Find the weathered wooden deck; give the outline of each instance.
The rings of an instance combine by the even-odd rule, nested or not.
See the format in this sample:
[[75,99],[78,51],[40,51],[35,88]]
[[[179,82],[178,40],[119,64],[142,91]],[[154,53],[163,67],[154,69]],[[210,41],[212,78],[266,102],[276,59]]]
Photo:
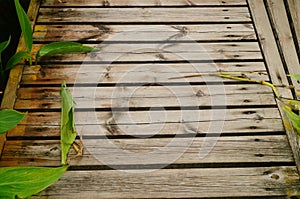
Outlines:
[[[275,84],[294,84],[298,89],[297,82],[292,82],[285,74],[300,73],[299,60],[299,15],[300,5],[298,0],[102,0],[45,0],[41,2],[32,0],[29,11],[34,30],[34,50],[46,43],[54,41],[76,41],[101,48],[100,52],[49,57],[41,60],[40,67],[18,66],[12,71],[2,106],[28,112],[28,118],[2,138],[1,166],[31,165],[38,166],[59,166],[60,83],[65,80],[73,92],[77,104],[76,113],[77,129],[82,134],[86,149],[83,157],[71,161],[71,166],[62,179],[41,193],[42,198],[300,198],[300,182],[296,164],[299,160],[299,137],[289,128],[285,130],[276,101],[271,90],[263,86],[212,77],[203,78],[169,79],[177,76],[216,71],[257,71],[268,75],[253,75],[253,78],[268,80]],[[280,93],[285,97],[298,97],[290,90],[281,88]]]

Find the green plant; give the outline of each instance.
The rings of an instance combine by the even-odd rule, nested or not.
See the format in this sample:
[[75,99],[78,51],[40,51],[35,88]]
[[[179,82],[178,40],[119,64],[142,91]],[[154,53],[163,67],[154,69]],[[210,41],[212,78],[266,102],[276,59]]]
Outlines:
[[14,127],[21,121],[22,121],[27,114],[28,113],[23,113],[13,110],[9,109],[5,109],[0,111],[0,134],[6,133],[8,131]]
[[61,93],[60,91],[62,107],[61,118],[61,162],[62,166],[67,164],[67,159],[69,151],[72,145],[79,155],[81,155],[82,150],[82,146],[81,144],[77,150],[76,144],[74,144],[77,134],[75,127],[74,114],[74,101],[67,87],[65,82],[63,82],[61,88]]

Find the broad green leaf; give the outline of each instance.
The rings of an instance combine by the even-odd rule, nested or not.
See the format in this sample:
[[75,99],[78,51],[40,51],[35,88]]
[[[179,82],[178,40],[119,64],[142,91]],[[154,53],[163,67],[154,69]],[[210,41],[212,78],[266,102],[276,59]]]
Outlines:
[[29,54],[27,54],[29,53],[24,51],[20,51],[18,52],[11,57],[7,63],[5,70],[9,70],[14,67],[14,66],[22,61],[22,59],[29,59],[31,58]]
[[300,82],[300,75],[298,74],[289,74],[291,75],[287,75],[293,77],[294,78],[298,81]]
[[26,49],[28,53],[30,53],[32,48],[32,42],[33,44],[32,37],[32,28],[28,17],[26,13],[22,7],[19,2],[19,0],[14,0],[17,14],[18,18],[21,28],[26,45]]
[[290,108],[291,107],[285,106],[282,107],[282,108],[284,112],[288,118],[291,122],[296,131],[297,131],[298,135],[300,135],[300,116],[294,113]]
[[0,198],[14,199],[18,197],[23,198],[27,198],[33,195],[38,193],[52,184],[58,180],[64,174],[68,167],[66,165],[61,167],[55,168],[33,167],[0,167]]
[[22,121],[27,114],[28,113],[21,113],[17,111],[9,109],[5,109],[0,111],[0,134],[4,133],[8,131],[14,127],[21,121]]
[[10,36],[8,40],[1,43],[0,44],[0,54],[7,48],[11,40],[11,38]]
[[74,118],[74,101],[70,92],[67,87],[65,81],[62,85],[60,93],[61,97],[61,104],[62,108],[61,113],[61,161],[62,165],[66,165],[67,163],[67,157],[72,144],[75,141],[77,133],[76,132]]
[[68,42],[65,41],[61,42],[53,42],[49,44],[42,46],[38,52],[36,56],[36,60],[38,60],[38,58],[44,56],[48,56],[58,54],[59,54],[78,53],[83,52],[81,53],[90,52],[94,50],[98,50],[96,48],[80,44],[81,43],[72,42]]

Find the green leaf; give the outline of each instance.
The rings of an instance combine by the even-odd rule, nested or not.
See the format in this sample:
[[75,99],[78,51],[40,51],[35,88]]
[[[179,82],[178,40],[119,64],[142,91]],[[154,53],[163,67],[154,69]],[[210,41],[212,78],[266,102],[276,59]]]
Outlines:
[[42,46],[38,52],[36,56],[36,60],[38,60],[38,58],[44,56],[48,56],[58,54],[78,53],[82,52],[80,53],[90,52],[94,50],[98,50],[96,48],[80,44],[81,43],[72,42],[68,42],[65,41],[61,42],[53,42],[49,44]]
[[300,75],[298,74],[289,74],[291,75],[287,75],[292,77],[295,78],[299,83],[300,81]]
[[288,118],[291,122],[296,131],[297,131],[298,135],[300,135],[300,116],[296,114],[287,106],[283,106],[282,108],[284,112]]
[[38,193],[52,184],[58,180],[64,174],[68,167],[66,166],[55,168],[33,167],[0,167],[0,198],[9,198],[14,199],[17,197],[23,198],[27,198],[33,195]]
[[0,134],[4,133],[8,131],[14,127],[21,121],[22,121],[27,114],[28,113],[21,113],[17,111],[9,109],[5,110],[1,110],[0,113]]
[[76,132],[74,118],[74,101],[70,92],[67,87],[65,82],[63,82],[62,85],[60,93],[61,97],[61,104],[62,108],[61,113],[61,161],[62,165],[66,165],[67,163],[67,157],[72,144],[75,141],[77,133]]
[[11,38],[10,36],[8,40],[1,43],[0,44],[0,54],[7,48],[11,40]]
[[14,66],[22,61],[22,59],[29,59],[31,58],[28,52],[22,51],[20,51],[18,52],[11,57],[7,63],[5,70],[9,70],[14,67]]
[[28,17],[26,13],[22,7],[19,2],[19,0],[14,0],[17,14],[21,28],[24,38],[26,45],[26,49],[28,53],[30,53],[32,48],[32,28]]

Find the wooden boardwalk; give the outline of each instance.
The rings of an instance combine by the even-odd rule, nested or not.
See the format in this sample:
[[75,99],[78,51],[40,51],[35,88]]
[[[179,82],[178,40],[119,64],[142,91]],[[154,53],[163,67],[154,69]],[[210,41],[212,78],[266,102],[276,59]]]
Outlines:
[[[59,85],[66,80],[76,102],[76,123],[78,132],[82,135],[85,148],[83,157],[71,161],[71,167],[59,181],[41,193],[42,198],[300,198],[299,161],[299,138],[291,128],[285,129],[277,103],[271,90],[265,86],[212,77],[201,77],[170,79],[174,77],[199,73],[223,71],[257,72],[252,78],[270,81],[275,84],[293,84],[298,88],[298,83],[289,79],[286,74],[295,73],[300,74],[299,59],[299,17],[300,5],[297,0],[111,0],[45,0],[41,2],[32,0],[29,11],[34,30],[34,47],[35,51],[43,44],[55,41],[75,41],[101,48],[101,51],[88,54],[61,55],[44,58],[39,63],[41,67],[20,65],[12,70],[2,106],[28,112],[27,116],[22,123],[2,137],[0,166],[60,166],[59,140],[60,110]],[[279,92],[285,97],[298,98],[294,91],[283,88]]]

